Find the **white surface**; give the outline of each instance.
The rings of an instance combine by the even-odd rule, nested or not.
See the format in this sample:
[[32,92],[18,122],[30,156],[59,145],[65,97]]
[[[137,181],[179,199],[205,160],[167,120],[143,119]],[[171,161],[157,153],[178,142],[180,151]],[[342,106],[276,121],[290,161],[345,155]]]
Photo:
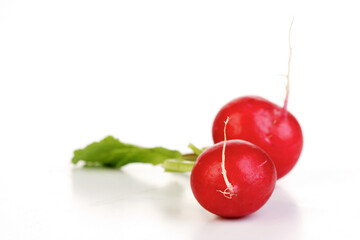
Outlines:
[[[253,2],[249,5],[234,1],[80,1],[0,0],[0,239],[237,239],[359,239],[358,224],[360,220],[359,169],[359,110],[360,46],[358,7],[350,1],[342,1],[338,4],[319,1],[275,1]],[[120,171],[83,169],[74,167],[69,163],[73,150],[111,134],[126,142],[147,146],[161,146],[186,151],[188,141],[200,146],[211,145],[211,123],[218,109],[229,100],[238,96],[250,94],[260,95],[279,104],[283,102],[285,79],[278,75],[286,73],[287,61],[287,33],[292,14],[294,14],[292,78],[289,108],[302,125],[305,140],[303,153],[298,164],[290,174],[278,182],[274,194],[265,206],[253,215],[237,220],[220,219],[202,209],[192,195],[187,175],[164,173],[157,167],[138,165],[127,166]]]

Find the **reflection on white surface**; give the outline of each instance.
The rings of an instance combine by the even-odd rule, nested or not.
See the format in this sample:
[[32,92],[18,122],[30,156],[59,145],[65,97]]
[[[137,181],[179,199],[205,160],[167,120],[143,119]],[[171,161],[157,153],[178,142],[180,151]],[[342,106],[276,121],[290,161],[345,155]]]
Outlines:
[[[71,173],[73,193],[76,200],[81,207],[93,210],[100,207],[102,211],[109,209],[113,214],[116,210],[121,215],[129,209],[132,211],[142,210],[146,209],[148,214],[150,210],[154,214],[161,213],[167,217],[171,216],[178,217],[185,215],[189,208],[186,204],[185,190],[189,191],[190,186],[188,186],[189,179],[187,175],[173,174],[170,176],[163,173],[158,174],[153,168],[140,168],[136,168],[136,174],[131,174],[131,171],[124,171],[108,169],[84,169],[74,168]],[[141,179],[142,176],[149,179]],[[137,215],[132,212],[131,216]]]
[[[189,184],[189,176],[183,174],[165,173],[152,167],[136,166],[124,171],[107,169],[81,169],[75,168],[71,170],[72,189],[76,210],[83,220],[86,215],[87,225],[95,226],[97,222],[101,222],[107,229],[111,226],[116,227],[119,233],[115,236],[131,239],[143,239],[146,235],[148,240],[157,238],[161,235],[161,239],[191,239],[195,230],[199,227],[201,222],[212,216],[199,207],[195,199],[193,198]],[[103,230],[99,230],[89,229],[96,235],[101,235]]]
[[[151,239],[160,233],[172,239],[190,238],[196,240],[214,240],[222,237],[228,240],[237,239],[262,239],[271,237],[271,239],[300,239],[301,216],[297,205],[287,191],[282,186],[277,186],[271,198],[264,207],[252,215],[238,219],[225,219],[214,216],[201,208],[193,197],[190,188],[188,175],[159,173],[152,168],[136,168],[125,171],[102,169],[72,169],[71,176],[73,193],[75,201],[82,213],[88,215],[88,217],[107,222],[111,224],[115,222],[121,223],[120,229],[125,230],[127,235],[131,234],[134,240],[147,234]],[[142,227],[142,232],[135,229],[139,223]]]
[[194,238],[196,240],[212,240],[219,239],[220,236],[227,240],[244,239],[282,239],[291,240],[300,239],[301,217],[298,207],[288,193],[279,186],[277,186],[271,198],[264,207],[254,214],[238,219],[228,219],[218,218],[208,221],[196,234]]

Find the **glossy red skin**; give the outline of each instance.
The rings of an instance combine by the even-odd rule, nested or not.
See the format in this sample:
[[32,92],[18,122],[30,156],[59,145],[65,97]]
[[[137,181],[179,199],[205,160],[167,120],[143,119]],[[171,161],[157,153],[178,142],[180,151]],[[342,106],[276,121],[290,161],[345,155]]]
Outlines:
[[223,136],[224,122],[228,116],[230,120],[227,126],[227,139],[240,139],[248,141],[262,148],[270,157],[273,161],[276,167],[278,179],[287,174],[295,165],[299,158],[303,145],[303,137],[300,125],[293,115],[289,112],[283,113],[282,108],[260,97],[240,97],[226,104],[219,112],[214,120],[212,132],[213,134],[213,139],[215,143],[223,141]]
[[214,145],[206,150],[198,157],[191,174],[191,187],[194,195],[198,202],[207,210],[217,215],[224,217],[241,217],[253,213],[265,204],[270,197],[274,189],[276,181],[276,170],[272,161],[266,153],[258,147],[248,142],[240,140],[230,140],[226,142],[225,161],[225,168],[227,172],[227,177],[229,181],[233,186],[235,195],[230,199],[226,198],[220,191],[224,191],[227,187],[222,172],[222,156],[223,142]]

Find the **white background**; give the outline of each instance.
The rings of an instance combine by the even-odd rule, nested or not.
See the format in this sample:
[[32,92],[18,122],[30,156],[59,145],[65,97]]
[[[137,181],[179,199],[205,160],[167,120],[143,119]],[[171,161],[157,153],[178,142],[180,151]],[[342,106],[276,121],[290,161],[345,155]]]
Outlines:
[[[359,239],[360,206],[359,177],[360,164],[359,149],[360,16],[355,1],[251,1],[245,4],[241,1],[159,0],[148,1],[74,0],[50,1],[0,0],[0,239],[246,239]],[[291,173],[279,181],[272,197],[264,207],[253,215],[238,220],[226,220],[219,218],[203,210],[192,196],[188,175],[164,173],[159,167],[136,165],[128,166],[121,170],[95,170],[76,168],[70,164],[73,150],[111,134],[126,142],[150,147],[161,146],[186,152],[189,141],[202,147],[212,145],[211,130],[212,121],[220,107],[235,97],[252,94],[262,96],[281,105],[285,95],[285,78],[281,75],[286,73],[288,52],[287,37],[292,16],[296,16],[292,36],[293,52],[289,109],[297,118],[302,127],[304,135],[304,148],[299,162]]]

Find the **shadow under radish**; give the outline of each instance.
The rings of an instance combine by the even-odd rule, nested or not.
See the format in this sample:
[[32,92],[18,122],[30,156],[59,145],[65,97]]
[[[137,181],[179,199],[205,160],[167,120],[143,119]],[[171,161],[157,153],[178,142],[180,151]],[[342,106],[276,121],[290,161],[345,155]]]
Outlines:
[[294,200],[286,190],[280,186],[277,185],[272,196],[266,204],[258,211],[250,215],[240,218],[227,219],[225,218],[216,217],[204,224],[194,236],[194,240],[206,240],[225,239],[229,240],[248,239],[276,239],[293,240],[300,239],[301,220],[301,216],[299,208]]

